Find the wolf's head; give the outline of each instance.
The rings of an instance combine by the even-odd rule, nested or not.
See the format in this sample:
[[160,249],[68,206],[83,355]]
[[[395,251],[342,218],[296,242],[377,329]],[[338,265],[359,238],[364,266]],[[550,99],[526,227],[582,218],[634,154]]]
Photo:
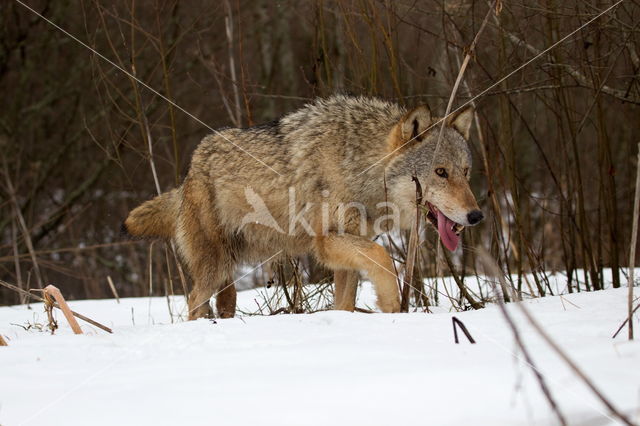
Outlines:
[[404,115],[389,135],[389,146],[398,154],[388,163],[387,176],[389,196],[399,205],[402,211],[410,212],[415,211],[416,193],[416,185],[413,181],[416,177],[422,190],[422,201],[428,207],[427,218],[436,228],[443,243],[450,251],[457,247],[460,233],[465,226],[475,225],[484,219],[469,185],[469,180],[472,164],[470,151],[467,142],[473,117],[473,110],[469,108],[449,117],[446,121],[442,139],[436,151],[437,142],[440,124],[434,125],[438,120],[433,118],[427,106],[421,106]]

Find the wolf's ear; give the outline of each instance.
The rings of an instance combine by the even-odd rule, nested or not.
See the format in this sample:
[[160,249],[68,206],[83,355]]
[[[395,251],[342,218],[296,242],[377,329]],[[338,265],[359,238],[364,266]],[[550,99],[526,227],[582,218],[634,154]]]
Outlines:
[[457,130],[465,139],[469,139],[470,129],[474,116],[474,108],[470,106],[457,113],[450,116],[447,120],[447,124]]
[[403,117],[401,125],[402,135],[403,142],[406,142],[413,139],[417,141],[422,141],[425,131],[432,123],[431,113],[426,105],[422,105],[412,110]]

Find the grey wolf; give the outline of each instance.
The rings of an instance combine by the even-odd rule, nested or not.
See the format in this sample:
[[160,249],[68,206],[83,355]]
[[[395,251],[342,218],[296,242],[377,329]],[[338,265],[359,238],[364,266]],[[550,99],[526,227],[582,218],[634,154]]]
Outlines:
[[[373,98],[344,96],[340,95],[314,101],[274,122],[250,128],[229,128],[204,138],[194,152],[188,173],[181,186],[142,204],[130,212],[123,225],[128,234],[139,237],[172,239],[194,285],[188,299],[190,319],[212,315],[208,300],[216,293],[218,314],[223,317],[233,316],[235,309],[235,290],[231,284],[236,264],[261,262],[277,253],[292,256],[310,254],[334,272],[336,287],[335,308],[354,310],[358,271],[365,272],[374,284],[379,308],[384,312],[398,312],[400,307],[399,291],[394,266],[385,248],[371,240],[375,235],[392,226],[399,229],[410,229],[416,215],[416,178],[420,182],[429,220],[436,228],[445,247],[455,250],[462,227],[479,223],[483,217],[468,183],[471,167],[471,156],[467,142],[474,112],[469,108],[449,117],[437,153],[435,149],[440,126],[432,126],[437,120],[425,105],[409,110],[397,104]],[[397,222],[381,226],[380,219]]]

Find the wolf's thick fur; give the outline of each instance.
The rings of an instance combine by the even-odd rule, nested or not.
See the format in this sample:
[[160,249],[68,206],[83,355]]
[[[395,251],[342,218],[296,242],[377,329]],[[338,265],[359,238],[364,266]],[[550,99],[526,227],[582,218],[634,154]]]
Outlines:
[[[409,111],[398,105],[371,98],[335,96],[316,101],[270,124],[244,129],[230,128],[204,138],[194,153],[188,175],[180,187],[144,203],[130,213],[124,224],[129,233],[136,236],[173,238],[194,284],[189,299],[189,317],[193,319],[211,314],[208,301],[219,290],[217,305],[220,316],[234,316],[235,292],[231,283],[236,264],[243,262],[263,262],[281,250],[283,255],[296,256],[309,253],[336,273],[336,308],[354,310],[357,270],[366,272],[375,285],[379,306],[383,312],[398,312],[400,304],[398,287],[391,258],[382,246],[372,241],[375,220],[386,213],[377,204],[386,200],[399,206],[400,228],[409,229],[415,217],[415,185],[411,177],[418,177],[424,191],[424,198],[459,225],[471,225],[470,212],[482,216],[468,184],[471,155],[466,143],[473,113],[469,108],[449,120],[435,158],[434,153],[439,126],[424,132],[436,121],[425,106]],[[247,200],[260,197],[277,223],[276,227],[242,220],[255,211]],[[356,208],[342,209],[338,206],[358,202],[366,211],[365,220]],[[304,211],[303,220],[290,219],[293,212]],[[436,174],[435,169],[446,170],[447,178]],[[271,169],[258,162],[256,158],[269,165]]]

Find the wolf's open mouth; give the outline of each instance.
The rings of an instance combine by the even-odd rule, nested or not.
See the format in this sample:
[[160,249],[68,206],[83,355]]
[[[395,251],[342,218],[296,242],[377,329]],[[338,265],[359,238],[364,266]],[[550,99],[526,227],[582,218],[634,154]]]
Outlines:
[[459,240],[459,236],[464,228],[464,226],[451,220],[432,204],[427,202],[428,207],[429,209],[426,216],[427,218],[438,231],[440,238],[447,249],[454,251],[457,247]]

